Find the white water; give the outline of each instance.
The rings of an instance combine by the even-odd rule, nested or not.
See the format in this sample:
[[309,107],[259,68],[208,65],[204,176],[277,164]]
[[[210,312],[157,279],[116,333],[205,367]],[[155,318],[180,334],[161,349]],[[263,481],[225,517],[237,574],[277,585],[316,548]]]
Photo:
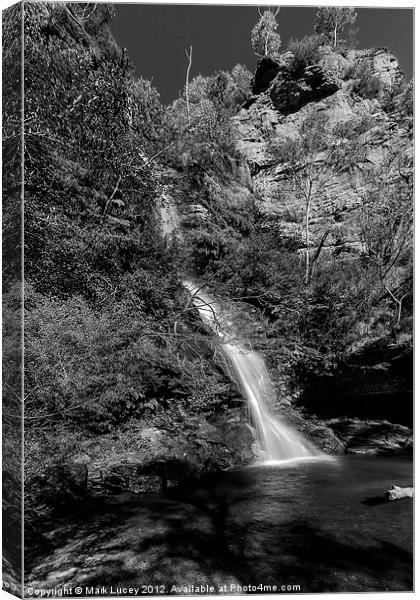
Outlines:
[[286,424],[277,416],[273,414],[271,407],[276,397],[275,391],[266,367],[261,357],[254,351],[247,349],[246,343],[238,340],[234,326],[229,318],[229,314],[224,313],[221,306],[194,284],[187,281],[183,283],[191,295],[193,303],[198,310],[203,321],[209,325],[217,334],[221,341],[221,348],[227,360],[227,369],[230,376],[247,401],[252,425],[255,431],[255,438],[259,445],[261,457],[258,462],[266,464],[277,464],[281,462],[315,458],[320,457],[320,453],[294,429]]

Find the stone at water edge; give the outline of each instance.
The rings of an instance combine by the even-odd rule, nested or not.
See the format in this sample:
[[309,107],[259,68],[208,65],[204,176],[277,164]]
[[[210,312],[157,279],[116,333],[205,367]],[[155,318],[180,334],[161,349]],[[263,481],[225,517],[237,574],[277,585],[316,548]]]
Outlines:
[[404,498],[413,498],[414,491],[414,487],[400,487],[393,484],[390,489],[385,492],[385,496],[388,500],[393,501],[398,500]]

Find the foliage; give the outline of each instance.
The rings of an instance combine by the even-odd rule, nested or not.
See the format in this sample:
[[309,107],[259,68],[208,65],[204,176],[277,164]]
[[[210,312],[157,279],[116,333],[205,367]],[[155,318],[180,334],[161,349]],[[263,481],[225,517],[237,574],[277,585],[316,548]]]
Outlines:
[[351,90],[355,93],[364,98],[369,99],[378,98],[381,94],[383,90],[383,86],[381,80],[373,74],[369,64],[365,62],[358,62],[347,71],[345,78],[353,81],[352,84]]
[[286,169],[293,183],[296,194],[302,204],[304,217],[303,223],[305,242],[306,265],[305,274],[305,283],[309,284],[313,269],[322,248],[322,244],[312,257],[310,247],[310,221],[312,206],[314,199],[323,197],[329,182],[335,173],[343,169],[342,160],[338,151],[339,145],[337,140],[333,138],[327,126],[325,116],[317,116],[308,118],[302,122],[297,139],[285,142],[277,149],[276,154],[285,164]]
[[372,185],[363,197],[363,202],[360,213],[360,224],[362,239],[366,246],[369,261],[375,271],[378,281],[394,305],[395,309],[395,316],[392,325],[393,333],[398,333],[404,307],[402,303],[412,295],[412,243],[413,225],[412,182],[412,164],[409,156],[397,152],[390,156],[389,160],[377,167],[372,175]]
[[357,14],[354,8],[328,7],[319,7],[316,15],[314,25],[314,29],[317,34],[325,36],[326,40],[331,43],[334,49],[344,44],[347,40],[339,36],[346,35],[352,37],[356,34],[352,27],[357,19]]
[[2,282],[3,319],[2,354],[2,397],[3,401],[2,424],[2,441],[3,493],[2,497],[3,519],[3,580],[17,590],[22,579],[22,525],[21,520],[22,486],[22,452],[21,448],[22,432],[22,403],[21,399],[22,381],[22,330],[21,323],[22,301],[22,291],[20,283],[22,259],[21,147],[22,58],[21,31],[21,18],[22,4],[17,4],[4,10],[2,14],[3,47],[2,96]]
[[281,45],[281,36],[277,33],[278,25],[276,18],[278,11],[274,13],[269,9],[263,12],[260,16],[260,18],[252,30],[251,35],[251,44],[255,55],[260,58],[267,57],[276,60],[279,56],[279,52]]
[[289,42],[288,50],[293,53],[293,58],[290,67],[292,73],[295,78],[301,78],[306,68],[307,67],[318,63],[320,56],[319,47],[323,41],[321,36],[312,34],[304,36],[301,40],[293,39]]
[[[147,162],[147,155],[155,152],[159,129],[159,118],[162,113],[157,94],[146,81],[132,82],[126,57],[113,45],[107,25],[108,5],[97,6],[93,15],[100,25],[85,23],[86,29],[74,23],[71,5],[28,6],[25,56],[28,81],[26,88],[26,149],[25,164],[26,192],[25,218],[26,234],[26,277],[36,285],[37,290],[60,295],[80,294],[94,301],[101,301],[102,296],[114,289],[123,273],[133,268],[142,260],[155,260],[160,249],[153,234],[154,220],[152,201],[158,185],[157,177]],[[68,36],[72,36],[76,43],[68,45],[54,28],[53,22]],[[123,209],[115,209],[117,201]],[[116,217],[123,216],[123,224]]]
[[[331,246],[328,261],[319,261],[310,244],[310,211],[315,194],[322,199],[331,177],[365,162],[366,152],[358,137],[372,125],[362,119],[332,130],[320,116],[303,121],[296,140],[271,147],[292,182],[301,206],[289,219],[302,222],[305,234],[306,265],[301,254],[302,238],[284,238],[274,226],[268,226],[252,201],[231,202],[229,186],[238,156],[230,128],[230,119],[249,96],[250,73],[243,65],[205,77],[200,75],[189,81],[188,114],[185,94],[165,109],[150,82],[132,77],[127,56],[115,43],[109,29],[112,4],[27,4],[26,39],[25,249],[26,441],[26,493],[30,502],[29,519],[36,519],[43,510],[41,479],[50,466],[65,461],[106,438],[111,452],[134,422],[168,431],[222,413],[229,402],[229,384],[222,362],[180,285],[176,253],[162,243],[155,204],[162,190],[162,170],[155,165],[156,156],[183,173],[186,202],[201,204],[210,218],[195,222],[181,251],[184,266],[212,282],[224,294],[257,307],[267,335],[259,335],[257,343],[270,350],[279,365],[281,352],[294,383],[330,371],[351,345],[360,340],[361,322],[367,336],[395,332],[410,316],[411,167],[407,156],[399,156],[383,170],[375,172],[358,218],[367,253],[353,256]],[[13,68],[5,90],[5,218],[8,244],[4,358],[9,452],[20,407],[18,395],[20,372],[19,340],[20,290],[12,282],[19,265],[10,251],[20,238],[16,192],[20,131],[15,116],[18,99],[12,94],[18,71]],[[280,42],[275,14],[267,10],[253,29],[252,42],[257,56],[278,57]],[[356,17],[353,9],[319,9],[317,28],[337,45]],[[312,35],[291,43],[294,76],[300,77],[307,66],[319,60],[320,36]],[[362,64],[348,73],[355,93],[376,98],[381,86]],[[412,87],[390,93],[388,103],[407,126],[412,105]],[[7,30],[6,60],[15,59],[17,30]],[[337,11],[336,22],[327,19],[327,11]]]
[[189,119],[187,113],[186,101],[184,97],[174,102],[166,111],[166,126],[167,148],[165,154],[167,160],[176,167],[189,167],[193,165],[198,165],[202,168],[222,174],[226,163],[225,158],[236,154],[231,136],[229,119],[243,103],[250,93],[251,74],[243,65],[236,65],[231,72],[217,71],[214,75],[207,77],[200,75],[192,79],[189,85]]
[[[44,496],[53,491],[40,483],[54,464],[66,462],[83,449],[88,440],[121,433],[121,428],[134,419],[147,419],[151,427],[162,412],[170,417],[182,410],[212,415],[226,405],[226,378],[216,360],[206,332],[197,333],[197,319],[185,305],[185,294],[177,276],[176,256],[162,241],[156,211],[156,200],[161,192],[161,173],[152,158],[165,150],[173,130],[186,132],[178,148],[192,146],[194,159],[204,166],[225,165],[230,139],[226,119],[246,95],[247,70],[238,65],[232,74],[220,72],[213,77],[198,79],[192,89],[194,117],[191,128],[185,126],[185,103],[181,100],[182,113],[171,123],[149,81],[132,78],[126,54],[118,48],[109,31],[112,5],[28,4],[25,25],[26,92],[25,203],[26,250],[25,319],[26,439],[26,495],[29,523],[45,515]],[[19,315],[19,294],[11,285],[7,299],[14,316]],[[9,204],[6,219],[13,220],[13,204]],[[19,378],[19,371],[9,369],[10,377]]]
[[223,267],[226,259],[227,255],[234,253],[237,248],[238,236],[233,229],[229,228],[220,229],[215,227],[212,231],[201,229],[192,232],[191,241],[191,252],[194,266],[198,274],[202,275],[207,271],[216,271]]
[[2,176],[2,219],[3,285],[5,289],[20,277],[21,265],[21,124],[21,58],[21,6],[17,5],[4,10],[3,27],[3,64],[2,87],[2,159],[3,163]]
[[386,88],[383,93],[381,101],[381,104],[385,111],[390,114],[392,118],[396,119],[406,129],[411,136],[413,132],[413,108],[414,104],[413,99],[413,80],[406,82],[397,81],[391,86]]

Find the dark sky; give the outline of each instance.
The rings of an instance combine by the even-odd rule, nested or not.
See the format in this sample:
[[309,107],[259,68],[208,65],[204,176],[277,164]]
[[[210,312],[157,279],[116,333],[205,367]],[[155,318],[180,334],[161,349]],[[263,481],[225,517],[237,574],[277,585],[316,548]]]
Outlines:
[[[111,26],[119,45],[126,47],[137,74],[151,80],[161,93],[162,102],[169,102],[177,97],[184,84],[186,64],[185,49],[193,45],[193,62],[191,77],[199,73],[207,75],[218,69],[228,70],[238,63],[244,63],[250,70],[254,70],[256,59],[250,47],[250,31],[258,19],[257,7],[235,6],[115,4],[117,15]],[[358,32],[359,48],[387,47],[396,55],[407,78],[411,78],[413,69],[413,11],[409,9],[358,8]],[[284,48],[291,37],[300,37],[311,32],[316,8],[294,7],[284,7],[277,18]]]

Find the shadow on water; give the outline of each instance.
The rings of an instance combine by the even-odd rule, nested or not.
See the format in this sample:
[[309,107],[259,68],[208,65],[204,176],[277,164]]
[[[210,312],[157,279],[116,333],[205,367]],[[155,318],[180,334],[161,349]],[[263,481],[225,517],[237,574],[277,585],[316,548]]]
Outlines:
[[371,497],[365,498],[362,502],[362,503],[368,506],[374,506],[388,503],[388,500],[384,497],[386,496],[373,496],[375,497]]
[[[186,489],[172,490],[164,496],[130,497],[114,500],[113,508],[105,503],[91,521],[87,520],[77,530],[69,531],[58,544],[61,551],[34,570],[35,579],[41,580],[55,572],[52,562],[60,560],[59,577],[75,568],[77,572],[69,575],[89,586],[114,585],[165,585],[169,591],[173,585],[205,584],[217,586],[234,583],[245,585],[301,585],[301,592],[412,590],[412,550],[407,532],[411,526],[411,506],[407,503],[386,503],[382,497],[366,494],[366,485],[352,486],[353,477],[346,472],[346,483],[340,474],[326,474],[318,466],[318,476],[311,475],[306,468],[280,473],[273,471],[229,474]],[[343,489],[349,478],[351,487]],[[372,471],[368,471],[365,476],[368,480]]]

